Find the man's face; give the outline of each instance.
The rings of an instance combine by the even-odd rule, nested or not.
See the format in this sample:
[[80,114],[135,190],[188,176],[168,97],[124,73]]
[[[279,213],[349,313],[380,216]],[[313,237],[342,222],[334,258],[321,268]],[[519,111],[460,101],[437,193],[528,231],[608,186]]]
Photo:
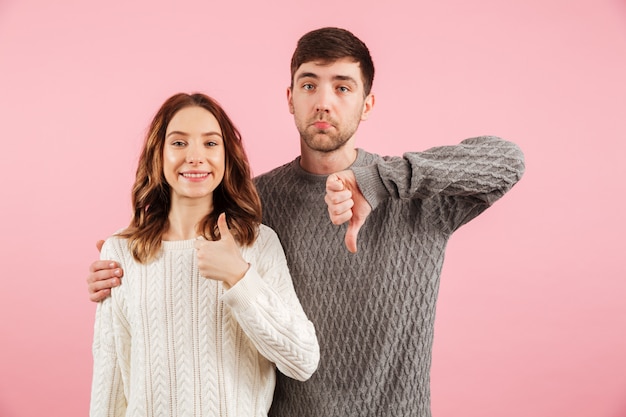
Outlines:
[[296,126],[304,143],[310,149],[322,152],[331,152],[340,148],[353,137],[361,120],[365,120],[373,105],[373,98],[371,94],[365,97],[360,65],[347,57],[330,63],[325,63],[318,61],[313,61],[302,64],[294,74],[293,87],[288,90],[288,102],[290,111],[294,116]]

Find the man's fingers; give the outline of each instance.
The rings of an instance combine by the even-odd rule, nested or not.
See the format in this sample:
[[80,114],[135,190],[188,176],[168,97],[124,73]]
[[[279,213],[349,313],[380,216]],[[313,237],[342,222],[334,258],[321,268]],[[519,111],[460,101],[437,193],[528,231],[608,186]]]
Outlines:
[[120,281],[116,276],[111,278],[104,279],[96,281],[89,283],[88,288],[90,294],[95,294],[95,293],[103,290],[107,290],[114,287],[119,285]]
[[348,221],[353,217],[353,213],[351,209],[354,203],[350,200],[350,201],[346,202],[340,207],[338,206],[328,207],[329,216],[332,223],[336,225],[340,225]]
[[122,271],[121,268],[117,268],[113,269],[103,269],[90,273],[87,279],[88,286],[95,286],[95,289],[98,290],[108,285],[99,283],[103,282],[107,282],[105,280],[116,279],[118,282],[122,275]]
[[347,212],[353,213],[351,210],[354,205],[354,201],[351,199],[336,204],[328,205],[328,211],[331,218],[334,216],[339,216]]
[[349,189],[344,189],[340,191],[333,191],[328,189],[324,198],[328,208],[328,211],[331,222],[336,225],[342,224],[347,221],[352,217],[352,212],[351,210],[354,205],[354,201],[352,198],[352,193]]
[[341,191],[345,189],[345,185],[344,184],[341,180],[338,175],[334,174],[332,174],[327,177],[326,184],[326,190],[329,191]]
[[334,191],[327,190],[325,197],[325,201],[328,206],[339,204],[348,200],[352,200],[352,193],[350,190]]
[[90,291],[89,297],[92,302],[99,302],[103,300],[110,295],[110,289],[105,289],[92,293]]
[[353,253],[357,252],[357,239],[359,231],[371,211],[371,207],[366,200],[358,186],[354,172],[351,169],[328,175],[326,182],[326,192],[325,201],[328,207],[329,216],[333,224],[339,225],[349,221],[345,237],[345,244],[349,251]]
[[116,277],[108,279],[90,282],[88,286],[88,290],[89,296],[91,301],[97,302],[103,300],[109,295],[111,291],[110,289],[119,285],[120,283],[120,279]]
[[89,272],[92,273],[103,270],[110,270],[114,269],[119,268],[119,266],[116,262],[108,260],[99,260],[92,263],[89,268]]
[[[121,282],[119,277],[116,276],[112,277],[109,275],[100,274],[97,280],[91,281],[88,280],[88,287],[89,297],[91,301],[97,302],[101,301],[110,295],[111,289],[112,288],[120,285]],[[99,271],[102,272],[107,272],[105,271]]]

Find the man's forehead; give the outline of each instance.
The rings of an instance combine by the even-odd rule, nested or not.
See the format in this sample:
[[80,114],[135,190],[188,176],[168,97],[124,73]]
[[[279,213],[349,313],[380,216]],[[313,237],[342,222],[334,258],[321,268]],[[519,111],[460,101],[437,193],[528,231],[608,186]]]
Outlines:
[[300,65],[294,75],[296,79],[305,76],[319,77],[322,76],[330,76],[331,78],[342,77],[353,77],[358,76],[357,79],[362,75],[359,62],[349,58],[343,58],[336,60],[315,60],[306,62]]

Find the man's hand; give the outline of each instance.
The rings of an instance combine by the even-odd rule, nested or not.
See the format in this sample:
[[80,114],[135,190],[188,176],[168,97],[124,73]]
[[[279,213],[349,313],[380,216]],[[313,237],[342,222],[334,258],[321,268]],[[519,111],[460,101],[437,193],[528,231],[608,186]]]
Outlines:
[[198,267],[200,275],[208,279],[218,280],[223,282],[226,288],[229,288],[237,283],[248,271],[249,265],[243,258],[239,248],[227,225],[225,213],[221,213],[218,219],[217,225],[220,232],[220,240],[214,241],[208,241],[200,238],[194,243],[197,250]]
[[[90,301],[97,302],[101,301],[110,295],[111,288],[119,285],[123,275],[123,271],[116,262],[104,260],[99,260],[92,263],[89,268],[90,273],[87,280]],[[99,252],[101,250],[104,240],[99,240],[96,245]]]
[[339,225],[349,221],[348,227],[345,237],[345,244],[348,250],[353,253],[357,253],[357,238],[359,230],[372,210],[369,204],[358,187],[354,173],[350,170],[346,170],[329,175],[326,182],[326,192],[325,201],[328,207],[329,216],[333,224]]

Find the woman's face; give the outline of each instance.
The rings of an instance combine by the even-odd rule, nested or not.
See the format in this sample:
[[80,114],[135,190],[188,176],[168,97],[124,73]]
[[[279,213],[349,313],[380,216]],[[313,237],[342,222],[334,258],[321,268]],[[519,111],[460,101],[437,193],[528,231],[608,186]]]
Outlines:
[[163,165],[164,175],[171,188],[172,203],[187,200],[207,199],[212,205],[213,192],[221,182],[224,176],[225,162],[225,153],[224,142],[219,124],[214,115],[202,107],[192,106],[181,109],[176,113],[167,126],[163,154]]

